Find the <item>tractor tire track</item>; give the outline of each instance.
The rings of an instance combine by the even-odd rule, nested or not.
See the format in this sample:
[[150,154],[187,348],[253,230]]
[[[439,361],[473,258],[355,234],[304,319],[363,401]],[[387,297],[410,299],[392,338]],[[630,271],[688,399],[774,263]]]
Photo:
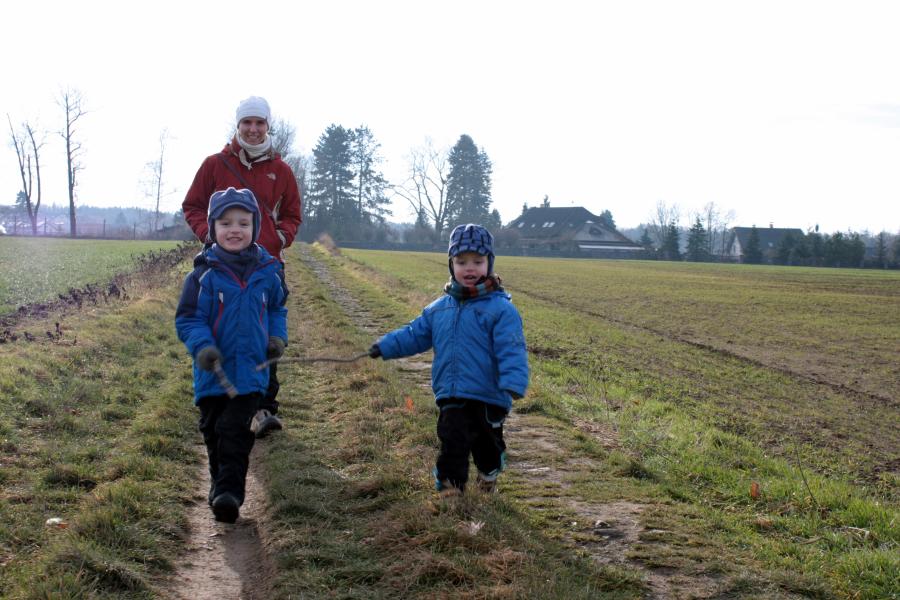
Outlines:
[[[687,338],[679,335],[638,324],[610,315],[575,306],[565,305],[566,309],[614,324],[621,327],[650,334],[665,340],[684,344],[713,354],[727,357],[742,363],[769,370],[816,385],[823,386],[840,393],[875,402],[893,408],[900,408],[900,399],[852,387],[845,384],[801,372],[791,368],[773,364],[709,343]],[[534,293],[533,290],[520,290],[519,293],[548,304],[558,306],[560,299]]]

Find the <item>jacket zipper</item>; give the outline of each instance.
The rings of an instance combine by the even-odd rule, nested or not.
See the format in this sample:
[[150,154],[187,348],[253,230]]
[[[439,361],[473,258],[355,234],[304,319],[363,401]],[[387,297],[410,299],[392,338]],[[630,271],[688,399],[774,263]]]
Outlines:
[[219,291],[218,296],[219,301],[218,310],[217,316],[213,326],[212,331],[214,338],[217,338],[217,329],[222,318],[224,310],[224,293],[221,291]]
[[262,327],[263,325],[263,319],[267,309],[267,297],[265,292],[262,292],[262,303],[261,310],[259,316],[259,322]]

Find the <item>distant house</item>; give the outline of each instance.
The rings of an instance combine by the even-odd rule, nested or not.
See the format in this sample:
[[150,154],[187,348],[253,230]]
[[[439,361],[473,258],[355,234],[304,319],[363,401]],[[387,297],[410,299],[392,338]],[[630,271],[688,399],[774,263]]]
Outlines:
[[527,254],[616,258],[638,258],[642,256],[643,248],[616,230],[603,224],[600,218],[582,207],[556,207],[543,206],[529,208],[504,229],[516,232],[523,252]]
[[[799,239],[804,237],[804,232],[798,228],[776,228],[771,225],[767,228],[756,228],[760,246],[765,262],[772,262],[776,252],[783,238],[789,234]],[[752,227],[734,227],[732,230],[727,254],[729,258],[737,262],[743,262]]]

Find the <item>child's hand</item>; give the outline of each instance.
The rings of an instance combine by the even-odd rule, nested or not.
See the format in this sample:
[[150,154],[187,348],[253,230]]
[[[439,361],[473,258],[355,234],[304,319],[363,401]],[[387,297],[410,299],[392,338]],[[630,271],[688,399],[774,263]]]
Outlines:
[[368,357],[375,359],[383,355],[382,354],[380,348],[377,344],[373,344],[368,351]]
[[202,369],[208,371],[212,371],[216,362],[222,360],[222,354],[216,346],[212,345],[202,348],[197,354],[196,360],[198,366]]
[[275,336],[269,338],[267,349],[267,359],[276,359],[281,358],[284,353],[285,347],[285,341],[279,337],[273,337]]
[[506,390],[511,396],[514,400],[518,400],[522,398],[523,396],[514,391],[510,390]]

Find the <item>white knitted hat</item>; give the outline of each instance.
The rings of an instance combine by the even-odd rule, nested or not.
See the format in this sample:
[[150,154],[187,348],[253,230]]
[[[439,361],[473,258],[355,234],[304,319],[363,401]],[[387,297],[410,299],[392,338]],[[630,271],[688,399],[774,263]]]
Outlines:
[[268,124],[271,117],[271,111],[268,103],[264,98],[256,96],[251,96],[241,101],[236,111],[236,123],[239,124],[244,118],[253,117],[264,118]]

